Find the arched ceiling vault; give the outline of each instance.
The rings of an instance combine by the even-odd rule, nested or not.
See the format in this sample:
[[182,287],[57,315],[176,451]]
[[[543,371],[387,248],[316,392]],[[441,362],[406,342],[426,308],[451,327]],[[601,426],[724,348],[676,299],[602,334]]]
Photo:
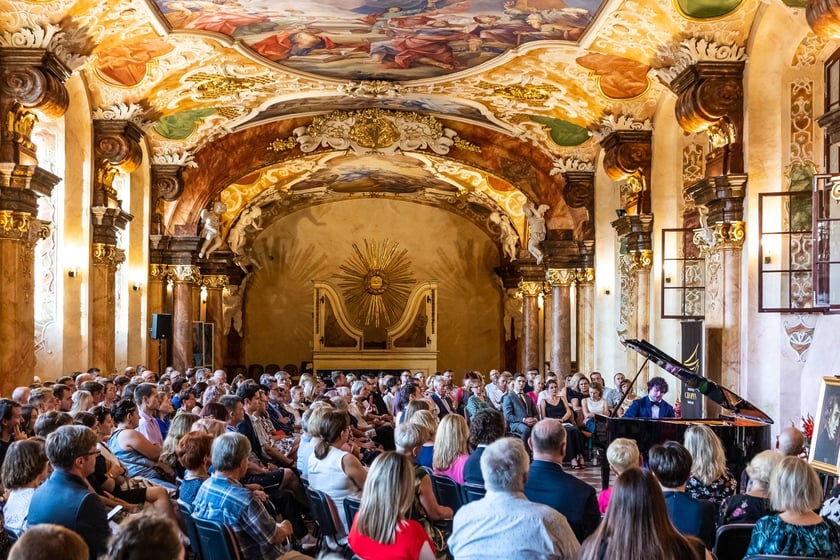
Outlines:
[[[259,192],[244,196],[246,186],[263,181],[279,192],[312,191],[330,180],[330,196],[397,196],[451,187],[462,197],[480,192],[494,205],[510,214],[521,234],[522,217],[501,193],[509,186],[518,196],[549,205],[548,228],[574,229],[579,216],[562,201],[562,168],[594,167],[600,152],[598,140],[605,128],[650,123],[663,95],[672,95],[666,84],[682,63],[745,49],[757,15],[769,1],[804,19],[805,0],[299,0],[0,0],[0,47],[45,48],[85,80],[95,119],[130,120],[144,129],[152,164],[185,165],[183,194],[177,200],[157,204],[165,231],[198,224],[200,211],[223,196],[236,201],[225,220],[229,228]],[[296,132],[335,110],[353,114],[374,109],[431,118],[453,134],[447,151],[409,145],[383,158],[327,143],[309,150]],[[402,171],[393,169],[394,153],[410,162]],[[369,188],[347,179],[355,173],[367,176]],[[294,170],[311,163],[316,166],[307,178]],[[470,174],[485,178],[487,187],[475,188]]]

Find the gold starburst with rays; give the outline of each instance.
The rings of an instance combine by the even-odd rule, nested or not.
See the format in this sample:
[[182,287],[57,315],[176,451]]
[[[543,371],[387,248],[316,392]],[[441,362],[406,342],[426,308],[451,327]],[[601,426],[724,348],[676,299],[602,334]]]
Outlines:
[[386,240],[380,242],[364,240],[363,252],[355,242],[352,247],[354,252],[340,268],[344,274],[335,274],[344,293],[348,308],[365,326],[386,327],[399,317],[405,307],[412,286],[416,281],[409,270],[410,262],[406,257],[407,249],[398,251],[399,243]]

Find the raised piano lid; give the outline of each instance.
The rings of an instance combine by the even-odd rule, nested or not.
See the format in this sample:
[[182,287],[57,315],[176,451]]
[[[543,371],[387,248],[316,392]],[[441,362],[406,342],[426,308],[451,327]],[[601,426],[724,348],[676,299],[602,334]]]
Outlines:
[[756,406],[744,399],[739,395],[692,371],[689,367],[670,356],[646,340],[625,339],[621,342],[626,346],[636,351],[681,380],[688,386],[693,388],[737,417],[773,424],[773,420]]

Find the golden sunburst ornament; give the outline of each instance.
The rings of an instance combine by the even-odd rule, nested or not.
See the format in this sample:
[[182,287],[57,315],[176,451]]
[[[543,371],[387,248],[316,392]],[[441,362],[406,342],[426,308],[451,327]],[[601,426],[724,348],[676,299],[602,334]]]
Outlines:
[[409,272],[410,261],[406,258],[407,250],[398,251],[399,243],[395,242],[391,243],[386,239],[380,243],[364,240],[364,252],[354,242],[353,247],[354,254],[340,268],[344,273],[335,275],[344,293],[349,310],[357,316],[364,326],[387,327],[400,316],[407,302],[412,286],[416,281]]

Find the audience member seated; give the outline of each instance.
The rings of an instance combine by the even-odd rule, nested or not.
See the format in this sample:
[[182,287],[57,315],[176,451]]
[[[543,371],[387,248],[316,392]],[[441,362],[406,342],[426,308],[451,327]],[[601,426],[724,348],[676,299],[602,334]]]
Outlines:
[[548,506],[529,502],[523,492],[528,475],[529,457],[522,441],[512,438],[503,438],[487,446],[481,458],[481,467],[487,491],[485,497],[462,506],[455,515],[452,536],[448,539],[452,554],[459,560],[490,560],[494,559],[541,560],[548,558],[575,558],[579,548],[578,541],[563,515]]
[[108,440],[108,446],[119,461],[126,467],[129,477],[143,477],[167,488],[174,489],[174,471],[168,470],[158,460],[162,449],[151,442],[136,429],[140,418],[137,406],[132,401],[122,400],[113,410],[113,419],[117,426]]
[[574,411],[566,399],[564,392],[560,392],[557,378],[549,378],[546,387],[547,394],[540,400],[540,417],[556,419],[563,423],[567,433],[567,452],[565,460],[570,462],[572,470],[580,468],[583,458],[584,442],[583,437],[575,423]]
[[20,427],[21,432],[24,434],[24,437],[29,438],[34,436],[34,426],[39,414],[37,407],[26,404],[21,407],[22,413],[22,419]]
[[464,484],[464,466],[468,458],[469,428],[463,416],[448,413],[441,421],[435,437],[433,458],[432,465],[434,473],[449,477],[459,484]]
[[760,518],[773,512],[770,506],[769,493],[769,484],[772,471],[781,460],[782,456],[773,450],[766,450],[753,457],[746,469],[749,480],[746,493],[735,495],[726,499],[721,507],[718,522],[718,526],[733,523],[754,523]]
[[590,383],[588,390],[588,396],[582,400],[583,417],[585,425],[585,429],[590,433],[594,433],[596,428],[595,423],[595,414],[610,415],[610,409],[606,401],[603,397],[603,386],[599,383]]
[[11,443],[18,440],[26,439],[26,435],[21,430],[21,426],[23,417],[21,404],[10,399],[4,398],[0,400],[0,462],[1,464]]
[[524,391],[526,380],[525,374],[517,373],[514,378],[513,383],[513,391],[505,395],[502,401],[502,409],[506,420],[508,424],[508,430],[516,434],[521,438],[523,442],[527,442],[532,428],[536,423],[538,419],[538,412],[532,400]]
[[223,524],[231,528],[238,543],[242,558],[252,559],[263,558],[277,558],[281,556],[281,550],[287,540],[292,538],[294,530],[288,519],[277,523],[262,504],[264,500],[252,491],[240,484],[239,480],[244,477],[248,467],[248,458],[251,451],[250,443],[244,435],[234,432],[229,432],[215,439],[211,450],[213,474],[201,487],[193,503],[193,516]]
[[674,526],[683,534],[699,537],[707,548],[711,549],[714,544],[716,526],[717,510],[712,502],[692,498],[684,490],[690,475],[692,460],[687,450],[679,442],[669,441],[664,444],[654,446],[649,452],[649,467],[662,487],[669,516]]
[[777,448],[779,453],[783,456],[795,456],[804,458],[804,446],[805,442],[803,433],[793,426],[789,426],[782,429],[777,439]]
[[331,405],[321,401],[313,404],[312,408],[307,409],[301,416],[301,436],[297,454],[297,460],[296,467],[302,478],[308,478],[308,464],[309,460],[312,455],[317,439],[314,435],[317,431],[323,414],[328,410],[332,409]]
[[[606,452],[606,456],[610,470],[615,476],[618,476],[630,468],[641,468],[643,464],[643,460],[641,456],[637,445],[635,441],[627,438],[616,438],[609,445]],[[613,486],[604,490],[599,494],[598,499],[599,512],[602,516],[606,513],[613,489]]]
[[424,410],[432,412],[432,408],[430,402],[424,399],[419,399],[410,401],[403,410],[401,422],[406,422],[410,421],[411,417],[419,411]]
[[129,517],[120,525],[120,530],[109,540],[107,554],[99,560],[156,560],[160,559],[175,560],[184,560],[185,550],[180,538],[180,531],[174,522],[169,518],[160,515],[143,514]]
[[323,492],[331,498],[335,505],[345,528],[349,528],[351,520],[347,520],[344,506],[344,498],[350,495],[357,496],[361,494],[367,474],[359,459],[343,447],[347,446],[350,429],[350,422],[348,413],[330,409],[321,416],[316,435],[318,439],[308,465],[308,478],[310,487]]
[[4,487],[9,493],[3,508],[3,515],[5,519],[5,528],[19,538],[28,527],[27,521],[31,499],[35,491],[49,476],[48,462],[43,443],[36,440],[24,440],[11,443],[6,458],[2,465],[2,482]]
[[771,508],[781,513],[765,516],[758,520],[753,531],[747,555],[766,554],[835,558],[840,556],[840,527],[832,521],[821,517],[815,511],[821,506],[823,493],[818,475],[809,464],[796,457],[783,457],[771,475],[769,491]]
[[42,523],[50,523],[62,526],[77,532],[83,538],[89,549],[89,560],[96,560],[105,550],[110,531],[104,506],[98,495],[91,491],[85,480],[95,470],[97,436],[91,429],[83,426],[62,426],[47,437],[45,450],[48,458],[54,470],[49,479],[36,490],[31,500],[28,519],[30,527]]
[[737,489],[738,482],[727,469],[725,452],[718,436],[707,425],[697,424],[689,427],[686,431],[683,444],[692,456],[691,476],[686,487],[686,493],[695,499],[708,500],[713,502],[718,509],[725,499],[734,495]]
[[680,534],[671,522],[660,485],[652,473],[638,468],[629,468],[618,476],[605,518],[593,535],[585,540],[580,551],[580,560],[601,560],[610,559],[633,560],[711,560],[713,556],[698,539]]
[[73,418],[67,413],[55,410],[53,410],[39,415],[34,428],[35,432],[35,436],[45,439],[49,434],[53,432],[61,426],[73,424]]
[[421,449],[415,461],[419,465],[428,468],[433,468],[433,461],[435,440],[438,427],[438,418],[431,410],[419,410],[408,419],[408,422],[418,425],[424,428],[429,436],[428,440],[423,442]]
[[471,419],[482,409],[494,409],[493,405],[485,395],[481,378],[477,376],[471,379],[467,385],[468,391],[465,408],[467,416]]
[[174,470],[179,478],[183,478],[184,474],[184,467],[179,463],[176,452],[176,448],[182,437],[191,431],[192,426],[200,417],[191,413],[181,413],[172,420],[168,429],[161,449],[160,462],[164,463]]
[[464,481],[471,484],[484,485],[484,481],[480,465],[480,459],[486,447],[497,440],[504,436],[505,430],[504,420],[501,413],[496,410],[484,409],[475,414],[470,424],[470,444],[473,450],[464,466]]
[[421,524],[404,516],[414,501],[414,487],[415,483],[414,466],[407,456],[394,452],[385,452],[375,459],[369,471],[362,496],[360,510],[352,524],[348,541],[354,553],[364,560],[395,558],[409,560],[435,560],[434,546]]
[[581,542],[596,529],[600,521],[595,489],[585,482],[563,471],[562,464],[565,455],[566,433],[560,420],[544,419],[537,423],[532,430],[529,442],[533,450],[534,459],[531,464],[525,489],[525,494],[530,501],[547,505],[564,515],[579,542]]
[[44,523],[34,527],[25,532],[16,542],[9,553],[8,560],[88,560],[90,554],[88,546],[79,534],[60,525]]
[[211,450],[213,438],[210,434],[199,432],[190,432],[182,437],[176,448],[176,453],[179,461],[185,469],[185,475],[179,489],[178,500],[191,507],[202,483],[209,478],[209,467],[211,463]]
[[423,442],[428,440],[430,436],[425,428],[420,425],[407,422],[399,425],[395,432],[395,440],[397,451],[409,457],[414,463],[414,500],[410,511],[409,518],[419,522],[424,528],[431,539],[438,556],[445,556],[448,550],[446,540],[448,536],[446,531],[440,527],[440,522],[451,520],[453,513],[451,508],[440,505],[435,496],[431,480],[426,470],[415,463]]

